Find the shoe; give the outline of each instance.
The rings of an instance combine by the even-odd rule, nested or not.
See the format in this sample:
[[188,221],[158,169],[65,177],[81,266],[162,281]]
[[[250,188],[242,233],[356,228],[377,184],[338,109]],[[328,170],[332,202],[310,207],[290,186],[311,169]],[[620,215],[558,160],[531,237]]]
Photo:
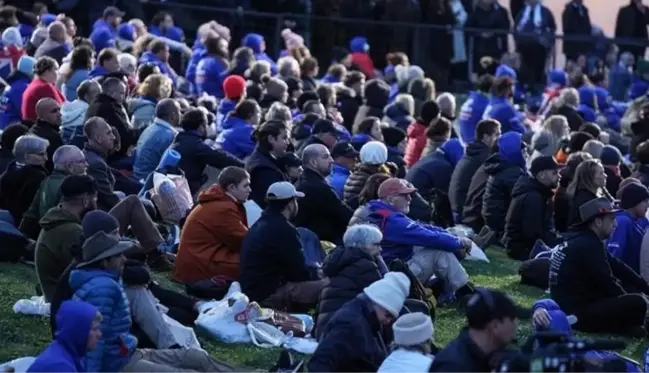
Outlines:
[[149,255],[147,258],[147,264],[152,270],[157,271],[169,271],[173,269],[174,265],[168,258],[166,255],[162,255],[162,252],[157,254]]

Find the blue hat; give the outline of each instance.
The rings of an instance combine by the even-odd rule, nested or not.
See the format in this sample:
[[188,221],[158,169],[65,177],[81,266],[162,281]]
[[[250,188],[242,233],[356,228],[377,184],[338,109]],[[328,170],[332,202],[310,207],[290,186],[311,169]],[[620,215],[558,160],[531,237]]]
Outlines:
[[104,49],[109,48],[115,48],[115,40],[112,33],[107,27],[101,27],[96,29],[91,33],[90,38],[93,45],[97,53]]
[[464,155],[464,147],[459,139],[453,138],[445,142],[440,148],[446,155],[447,158],[452,165],[456,165]]
[[517,74],[515,70],[509,66],[507,65],[502,64],[497,67],[495,76],[496,78],[507,77],[515,81],[517,80]]
[[30,56],[25,55],[20,58],[17,65],[17,70],[20,72],[25,74],[30,77],[33,77],[34,72],[33,69],[36,62],[36,59]]
[[367,52],[370,50],[370,46],[366,37],[362,36],[359,36],[352,38],[350,42],[350,51],[354,53]]
[[56,15],[48,13],[47,13],[40,16],[40,21],[43,25],[48,26],[52,23],[56,21]]
[[562,87],[567,86],[568,77],[566,72],[560,69],[556,69],[551,71],[548,77],[551,84],[556,84],[562,86]]
[[118,36],[123,39],[130,41],[134,41],[135,34],[135,30],[134,26],[128,23],[123,23],[119,25],[118,30]]
[[611,145],[605,145],[602,150],[601,154],[600,159],[603,165],[608,166],[617,166],[621,163],[622,159],[622,155],[620,151],[615,147]]

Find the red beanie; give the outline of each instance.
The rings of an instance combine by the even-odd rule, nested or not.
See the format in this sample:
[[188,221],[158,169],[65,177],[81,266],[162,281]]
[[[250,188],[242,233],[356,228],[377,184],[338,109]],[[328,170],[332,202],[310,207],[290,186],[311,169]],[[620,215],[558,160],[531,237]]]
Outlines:
[[241,98],[244,94],[246,87],[246,82],[241,76],[235,75],[231,75],[224,80],[223,85],[223,90],[226,98],[231,99],[237,99]]

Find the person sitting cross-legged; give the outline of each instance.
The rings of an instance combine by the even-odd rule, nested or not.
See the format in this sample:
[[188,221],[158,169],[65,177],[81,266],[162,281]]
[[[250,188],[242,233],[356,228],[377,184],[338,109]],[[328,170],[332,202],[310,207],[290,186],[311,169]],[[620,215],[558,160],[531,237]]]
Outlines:
[[623,186],[619,191],[621,211],[616,214],[616,226],[612,234],[607,243],[608,250],[614,256],[619,259],[637,273],[641,275],[649,269],[640,262],[643,255],[641,248],[644,235],[649,225],[649,221],[646,216],[649,205],[649,190],[643,185],[638,182],[632,182]]

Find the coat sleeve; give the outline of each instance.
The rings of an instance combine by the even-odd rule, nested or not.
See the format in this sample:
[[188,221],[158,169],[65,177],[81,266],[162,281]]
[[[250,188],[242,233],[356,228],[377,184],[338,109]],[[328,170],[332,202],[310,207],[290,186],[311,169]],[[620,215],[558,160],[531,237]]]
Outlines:
[[451,252],[455,252],[460,249],[461,245],[458,238],[446,232],[430,230],[424,226],[408,218],[404,214],[394,213],[388,217],[383,231],[384,239],[398,244],[415,246],[419,246]]
[[107,174],[111,172],[105,164],[100,162],[98,162],[87,169],[87,173],[95,179],[98,191],[98,204],[101,209],[105,211],[110,211],[113,207],[119,203],[119,197],[114,194],[113,187]]
[[40,197],[43,192],[42,188],[45,182],[45,179],[41,184],[32,201],[29,207],[23,215],[22,219],[19,226],[19,230],[28,237],[35,240],[38,236],[40,232],[41,228],[39,224],[40,217],[39,216]]
[[545,227],[543,214],[538,212],[543,211],[543,202],[541,195],[537,193],[527,193],[518,200],[512,200],[509,207],[511,210],[515,204],[520,204],[521,215],[512,218],[519,219],[524,222],[521,227],[525,238],[535,239],[543,236]]
[[194,150],[197,152],[196,156],[208,165],[218,169],[223,169],[229,166],[245,167],[244,164],[241,160],[227,152],[220,149],[213,149],[203,143],[200,149]]
[[218,219],[213,219],[213,232],[219,232],[219,240],[223,242],[227,247],[236,248],[240,251],[244,239],[248,231],[248,228],[241,219],[237,211],[232,208],[229,208],[223,211],[220,211]]
[[281,237],[281,246],[276,244],[277,247],[276,251],[278,255],[277,259],[280,264],[280,266],[287,269],[284,273],[286,274],[288,281],[295,282],[310,281],[311,277],[310,272],[306,265],[306,259],[297,232],[288,230],[277,232],[277,237]]
[[599,291],[602,297],[615,297],[623,295],[627,292],[617,283],[610,265],[610,261],[606,259],[609,257],[616,260],[616,258],[610,257],[608,253],[604,248],[593,250],[589,247],[587,252],[584,250],[581,255],[583,262],[582,268],[589,272],[588,278],[592,279],[596,282],[592,287],[600,289]]
[[114,337],[112,331],[113,318],[114,308],[116,304],[117,295],[112,287],[107,284],[97,284],[94,288],[88,291],[85,298],[82,300],[96,307],[102,315],[102,321],[100,327],[103,336],[98,340],[96,348],[87,353],[86,367],[88,372],[99,372],[103,371],[103,351],[108,348],[106,340]]
[[608,241],[607,246],[608,251],[613,257],[618,258],[622,258],[627,245],[626,240],[630,232],[631,227],[628,223],[628,219],[617,219],[617,225]]
[[341,371],[343,367],[343,363],[347,361],[351,351],[355,350],[352,342],[355,340],[354,329],[351,325],[347,327],[339,325],[324,336],[318,345],[317,349],[310,359],[307,367],[309,372],[334,372]]

